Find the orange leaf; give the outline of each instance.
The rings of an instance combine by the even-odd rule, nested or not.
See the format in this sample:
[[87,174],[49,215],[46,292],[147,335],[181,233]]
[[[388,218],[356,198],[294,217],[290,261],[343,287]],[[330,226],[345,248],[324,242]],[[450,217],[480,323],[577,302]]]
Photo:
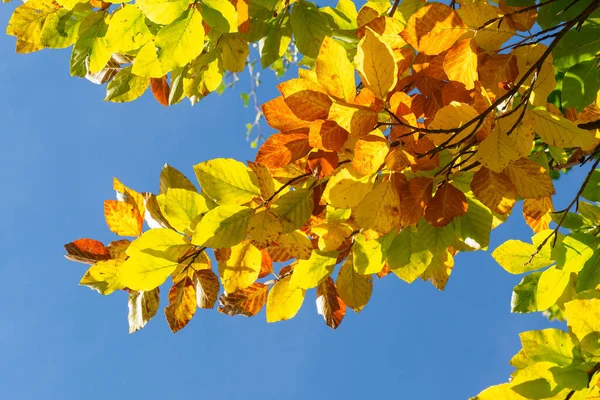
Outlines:
[[524,12],[514,13],[521,10],[526,7],[517,7],[509,6],[505,5],[505,1],[500,0],[498,4],[501,10],[506,14],[513,14],[511,15],[506,15],[506,22],[510,25],[515,29],[519,31],[529,31],[535,24],[538,14],[537,9],[534,8]]
[[348,138],[348,131],[340,127],[336,122],[329,120],[317,120],[310,123],[309,128],[309,137],[308,137],[310,145],[315,148],[328,151],[336,151],[343,147],[344,144]]
[[398,147],[393,147],[390,151],[386,157],[385,162],[388,169],[395,172],[401,172],[411,164],[406,154],[403,150]]
[[[319,172],[318,177],[321,178],[332,175],[334,171],[338,167],[339,159],[337,153],[318,150],[318,151],[310,153],[307,161],[309,166],[311,170],[315,171],[319,167]],[[323,189],[326,185],[322,185]]]
[[412,225],[416,225],[421,217],[423,216],[425,209],[432,196],[432,189],[433,181],[431,178],[417,177],[410,180],[406,186],[404,186],[400,195],[400,209],[401,223],[405,226]]
[[141,234],[143,226],[143,219],[137,208],[130,204],[129,203],[116,200],[106,200],[104,203],[104,213],[106,222],[110,230],[120,236],[137,236]]
[[373,109],[373,111],[378,112],[383,108],[384,104],[382,100],[377,98],[373,92],[367,87],[363,87],[360,91],[356,96],[353,102],[354,105],[362,106]]
[[474,42],[472,39],[464,39],[450,49],[444,58],[443,65],[444,70],[450,80],[459,82],[464,84],[468,90],[474,89],[474,83],[478,78],[477,68],[478,64],[478,60]]
[[341,324],[346,312],[346,306],[339,296],[334,282],[332,278],[329,277],[318,285],[316,293],[317,297],[316,304],[317,302],[317,310],[319,314],[323,316],[327,325],[335,330]]
[[233,293],[226,293],[222,294],[219,300],[220,305],[218,311],[231,316],[236,315],[243,315],[249,317],[253,316],[259,313],[266,303],[268,294],[268,286],[259,282],[255,282],[251,286]]
[[[495,54],[494,56],[488,57],[484,60],[479,68],[481,82],[484,87],[496,97],[502,96],[514,84],[519,74],[517,59],[514,54]],[[498,86],[501,82],[503,87]]]
[[428,55],[436,55],[450,48],[466,31],[466,26],[456,11],[446,5],[439,3],[431,3],[421,8],[409,18],[406,28],[401,34],[402,38],[413,47],[419,51]]
[[535,233],[545,230],[549,228],[549,224],[552,220],[550,213],[554,211],[554,208],[551,197],[544,197],[537,199],[525,199],[523,203],[523,215],[528,226],[530,226]]
[[196,291],[192,282],[189,278],[187,278],[172,286],[168,294],[169,305],[165,309],[165,315],[170,328],[175,333],[187,325],[187,324],[192,318],[196,310]]
[[292,112],[286,103],[283,96],[280,96],[261,105],[261,107],[268,124],[273,128],[283,133],[291,132],[298,129],[305,128],[308,124],[307,122],[300,119]]
[[482,203],[493,211],[502,214],[506,214],[511,211],[516,201],[516,188],[505,174],[495,172],[485,167],[483,167],[474,174],[470,187],[475,195]]
[[299,118],[306,121],[313,121],[319,119],[327,119],[332,101],[323,89],[316,84],[306,79],[296,78],[282,83],[277,86],[278,89],[284,97],[285,102],[292,112]]
[[273,272],[273,261],[267,249],[262,249],[261,252],[262,256],[261,261],[261,267],[260,272],[258,278],[263,278]]
[[392,273],[392,271],[387,263],[386,262],[383,268],[380,272],[376,274],[377,278],[382,278]]
[[354,158],[352,162],[355,169],[362,175],[368,175],[376,173],[384,162],[389,150],[389,142],[385,138],[375,135],[367,135],[356,142],[354,153]]
[[452,81],[446,84],[445,84],[442,90],[442,102],[443,106],[447,106],[453,101],[457,101],[463,103],[470,104],[474,102],[472,95],[473,91],[471,90],[467,90],[464,84],[456,81]]
[[283,167],[305,156],[311,149],[309,144],[307,135],[301,133],[285,134],[281,133],[270,136],[263,144],[259,150],[255,161],[264,165],[271,169]]
[[359,106],[346,105],[339,103],[334,103],[328,116],[327,119],[335,121],[338,125],[347,131],[351,136],[360,137],[368,134],[375,128],[378,122],[378,113],[372,109]]
[[197,307],[207,309],[212,309],[214,306],[218,297],[220,286],[219,280],[216,274],[210,269],[203,269],[205,270],[196,271],[194,276],[195,284],[195,292]]
[[418,138],[418,135],[413,135],[403,138],[403,144],[402,149],[413,157],[408,158],[413,172],[433,170],[438,167],[440,162],[439,153],[435,153],[433,156],[429,155],[421,156],[436,147],[431,140],[426,136]]
[[237,11],[238,21],[238,31],[241,33],[246,34],[249,32],[250,26],[249,9],[248,0],[230,0],[235,7]]
[[521,158],[510,165],[503,171],[514,185],[519,196],[523,198],[538,198],[547,197],[556,193],[551,179],[546,169],[537,163],[526,158]]
[[170,88],[165,75],[161,78],[150,78],[150,86],[153,94],[155,98],[159,103],[165,107],[169,105],[169,100]]
[[83,239],[78,239],[73,242],[64,245],[67,254],[65,257],[70,260],[90,264],[95,264],[97,261],[108,260],[112,258],[109,251],[101,242],[92,239],[82,238]]
[[432,226],[439,227],[443,227],[449,224],[455,217],[459,217],[467,212],[468,206],[464,193],[450,184],[446,184],[438,189],[434,196],[428,204],[424,214],[425,218]]

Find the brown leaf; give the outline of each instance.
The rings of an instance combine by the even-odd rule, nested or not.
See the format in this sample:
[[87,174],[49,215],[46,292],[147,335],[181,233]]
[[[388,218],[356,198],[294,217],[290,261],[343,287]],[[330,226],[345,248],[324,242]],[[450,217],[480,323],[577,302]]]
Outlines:
[[492,171],[485,167],[483,167],[474,174],[470,187],[474,194],[482,203],[493,211],[502,214],[506,214],[510,212],[516,202],[516,189],[506,175]]
[[123,240],[118,240],[110,242],[107,247],[112,259],[120,259],[124,260],[128,258],[126,251],[131,243],[131,241],[127,239],[121,239]]
[[259,313],[266,303],[268,294],[268,286],[259,282],[255,282],[251,286],[233,293],[223,293],[219,299],[220,305],[218,311],[231,316],[236,315],[243,315],[249,317],[253,316]]
[[151,318],[155,316],[159,308],[160,296],[160,290],[158,287],[152,290],[144,292],[140,291],[133,291],[129,294],[128,303],[128,314],[129,332],[130,334],[143,328]]
[[403,189],[400,195],[400,211],[401,221],[404,226],[412,225],[416,225],[421,217],[423,216],[425,209],[432,196],[433,182],[431,178],[419,177],[411,179]]
[[554,211],[554,208],[551,197],[544,197],[537,199],[525,199],[523,203],[523,215],[528,226],[530,226],[535,233],[545,230],[549,228],[549,224],[552,220],[550,213]]
[[468,206],[464,193],[452,185],[447,183],[437,190],[434,196],[428,204],[424,214],[425,218],[432,226],[439,227],[443,227],[449,224],[455,217],[459,217],[467,212]]
[[338,295],[334,280],[330,277],[328,277],[318,285],[316,293],[317,297],[316,304],[317,302],[317,310],[319,314],[323,316],[327,325],[335,330],[341,324],[346,312],[346,306],[345,304]]
[[284,134],[281,133],[270,136],[263,144],[259,150],[255,161],[264,165],[271,169],[281,168],[303,157],[308,154],[311,148],[308,141],[308,136],[302,133]]
[[194,283],[189,279],[185,279],[172,286],[168,294],[169,304],[165,309],[165,315],[170,328],[175,333],[187,325],[195,313],[197,304],[196,297],[196,292]]
[[150,86],[153,94],[156,100],[162,105],[166,107],[169,105],[169,99],[170,89],[169,85],[167,81],[167,76],[163,76],[162,78],[150,78]]
[[82,238],[74,241],[65,245],[64,246],[67,253],[65,257],[70,260],[87,264],[93,264],[99,261],[112,259],[111,255],[108,249],[100,242],[92,239]]
[[[312,171],[317,171],[318,167],[318,177],[322,179],[323,178],[332,175],[334,171],[339,165],[339,159],[337,153],[333,152],[327,152],[320,150],[310,153],[307,162],[309,166]],[[324,190],[325,185],[321,186]]]
[[317,120],[310,123],[309,128],[309,142],[311,147],[327,151],[337,151],[342,147],[348,138],[348,131],[340,127],[336,122],[329,120]]
[[198,307],[205,309],[212,309],[214,306],[218,297],[220,289],[220,284],[217,276],[211,269],[205,269],[204,270],[196,271],[194,276],[196,301]]
[[273,128],[283,133],[289,132],[304,128],[308,126],[307,122],[300,119],[292,112],[286,103],[283,96],[278,97],[261,105],[262,111],[269,125]]

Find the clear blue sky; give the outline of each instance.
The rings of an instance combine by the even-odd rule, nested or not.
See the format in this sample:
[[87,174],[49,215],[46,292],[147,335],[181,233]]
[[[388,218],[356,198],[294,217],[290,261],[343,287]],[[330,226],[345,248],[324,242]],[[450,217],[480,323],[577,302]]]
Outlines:
[[[102,201],[113,197],[112,176],[140,191],[157,191],[159,170],[166,161],[193,178],[192,165],[219,156],[251,161],[256,153],[244,140],[245,123],[255,118],[252,109],[243,109],[239,92],[249,88],[245,73],[237,87],[220,96],[212,95],[193,108],[187,101],[167,110],[156,103],[149,92],[141,99],[129,104],[102,103],[104,88],[68,75],[69,51],[45,51],[28,55],[14,55],[14,38],[0,35],[0,159],[3,165],[0,207],[2,214],[0,273],[3,285],[0,295],[0,399],[105,399],[109,398],[294,399],[368,398],[387,399],[465,399],[490,385],[506,381],[511,371],[508,360],[520,347],[517,332],[552,326],[540,315],[515,315],[510,313],[511,288],[521,279],[504,272],[486,252],[458,255],[450,281],[444,293],[421,281],[408,285],[393,276],[375,281],[373,298],[359,316],[350,311],[337,331],[330,330],[316,312],[314,291],[309,292],[303,307],[294,320],[266,325],[264,312],[254,318],[228,317],[213,311],[199,310],[189,326],[174,336],[167,326],[162,310],[143,330],[132,335],[127,334],[127,299],[124,292],[105,297],[78,284],[86,266],[63,259],[63,244],[83,236],[108,242],[114,238],[104,223]],[[492,249],[510,236],[528,240],[531,232],[524,224],[518,205],[509,222],[492,232]],[[556,183],[559,194],[554,202],[560,207],[573,195],[585,171],[577,171],[569,178]],[[266,71],[259,95],[263,102],[276,95],[274,74]],[[6,26],[12,6],[0,6],[0,26]]]

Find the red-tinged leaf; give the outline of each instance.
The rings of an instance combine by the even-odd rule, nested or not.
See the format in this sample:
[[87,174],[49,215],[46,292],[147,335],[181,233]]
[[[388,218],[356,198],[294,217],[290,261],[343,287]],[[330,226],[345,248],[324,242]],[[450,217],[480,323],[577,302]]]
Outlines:
[[386,262],[382,270],[378,273],[376,275],[378,279],[382,278],[392,273],[392,271],[387,263]]
[[306,79],[297,78],[282,83],[277,86],[279,90],[284,97],[285,102],[292,112],[299,118],[306,121],[313,121],[319,119],[327,119],[330,108],[333,102],[322,88],[316,84]]
[[196,293],[195,286],[190,279],[185,279],[172,286],[168,294],[169,305],[165,309],[165,315],[170,328],[175,333],[187,325],[195,313],[197,304],[196,299]]
[[92,239],[82,238],[74,241],[63,246],[67,252],[65,256],[68,260],[89,264],[93,264],[99,261],[112,259],[111,254],[107,248],[100,242]]
[[120,236],[137,236],[141,234],[143,226],[143,219],[137,208],[128,203],[115,200],[106,200],[104,203],[104,213],[107,225],[108,225],[110,230]]
[[507,92],[514,84],[519,75],[518,65],[516,56],[513,54],[496,54],[486,58],[480,65],[479,70],[480,79],[483,86],[496,97],[501,96]]
[[219,280],[216,274],[210,269],[206,269],[204,270],[196,271],[194,275],[196,303],[199,308],[208,309],[212,309],[214,306],[218,297],[220,286]]
[[318,285],[316,293],[317,297],[316,303],[318,313],[323,316],[327,325],[335,330],[340,325],[346,313],[346,306],[339,296],[334,282],[332,278],[329,277]]
[[338,154],[334,152],[327,152],[320,150],[310,153],[307,161],[309,166],[312,171],[318,171],[318,177],[323,178],[331,175],[338,166],[339,162]]
[[539,12],[535,8],[526,10],[523,9],[527,7],[517,7],[509,6],[505,5],[505,1],[501,0],[497,3],[506,16],[506,22],[516,30],[521,31],[529,31],[535,24]]
[[412,225],[416,225],[421,217],[424,215],[425,209],[432,196],[433,181],[431,178],[419,177],[411,179],[403,189],[400,195],[400,209],[401,223],[405,226]]
[[271,127],[283,133],[289,132],[304,128],[308,126],[308,122],[299,119],[290,109],[286,103],[283,96],[280,96],[270,101],[262,104],[261,108],[267,122]]
[[261,252],[262,256],[261,263],[261,267],[260,272],[258,278],[263,278],[272,273],[273,271],[273,261],[267,249],[262,249]]
[[310,123],[309,128],[309,142],[311,147],[327,151],[337,151],[342,147],[348,138],[348,131],[340,127],[336,122],[329,120],[317,120]]
[[255,161],[264,165],[271,169],[281,168],[303,157],[308,154],[311,148],[308,139],[308,135],[300,133],[288,134],[280,134],[271,135],[263,144],[259,150]]
[[390,110],[398,117],[408,115],[414,114],[411,108],[412,104],[412,98],[407,94],[403,92],[395,92],[389,99]]
[[455,217],[459,217],[467,212],[468,206],[464,193],[450,184],[446,184],[439,188],[432,199],[428,203],[424,214],[425,218],[432,226],[439,227],[443,227],[449,224]]
[[505,174],[495,172],[483,166],[473,177],[470,187],[477,199],[493,211],[502,214],[506,214],[510,212],[516,202],[516,190],[513,184]]
[[150,86],[153,94],[156,100],[162,105],[166,107],[169,105],[169,100],[170,88],[165,75],[161,78],[150,78]]
[[233,293],[223,293],[219,299],[220,305],[218,311],[231,316],[236,315],[243,315],[249,317],[253,316],[259,313],[266,303],[268,294],[268,286],[259,282],[255,282],[251,286]]
[[545,197],[537,199],[525,199],[523,203],[523,215],[528,226],[530,226],[535,233],[548,229],[549,225],[552,220],[550,213],[554,211],[554,208],[551,197]]

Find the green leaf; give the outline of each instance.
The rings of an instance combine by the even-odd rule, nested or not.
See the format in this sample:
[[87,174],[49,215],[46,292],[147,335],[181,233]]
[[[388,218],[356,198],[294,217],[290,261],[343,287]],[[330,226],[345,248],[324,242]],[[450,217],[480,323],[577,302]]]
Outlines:
[[183,189],[169,188],[166,194],[162,194],[156,197],[162,213],[172,227],[181,232],[185,232],[190,226],[190,225],[199,215],[207,213],[211,208],[206,199],[197,192]]
[[298,50],[306,56],[313,58],[317,56],[322,42],[325,36],[331,36],[331,30],[329,26],[327,17],[325,17],[313,3],[306,1],[300,1],[293,4],[291,16],[291,23],[292,29]]
[[123,260],[107,260],[103,261],[100,261],[90,267],[81,280],[79,284],[95,290],[104,295],[108,295],[112,293],[116,290],[122,289],[123,287],[117,278],[117,274],[123,263]]
[[202,16],[207,24],[212,28],[222,33],[238,32],[238,18],[236,9],[229,1],[217,0],[202,0],[201,5],[201,10]]
[[589,180],[582,193],[582,197],[586,198],[587,200],[594,201],[600,201],[600,170],[596,169],[592,174]]
[[176,68],[184,66],[196,58],[202,51],[204,47],[204,28],[202,25],[202,18],[198,9],[192,8],[184,13],[177,19],[157,32],[155,41],[147,43],[139,52],[134,62],[133,72],[137,75],[142,76],[159,78]]
[[290,283],[291,287],[306,289],[317,287],[320,283],[332,273],[337,262],[337,252],[321,252],[315,249],[308,260],[301,260],[295,265]]
[[[600,250],[596,249],[590,257],[585,263],[580,271],[573,271],[575,272],[579,272],[577,276],[577,281],[576,288],[577,292],[588,290],[595,289],[600,285]],[[587,248],[589,249],[587,253],[589,254],[592,249]]]
[[587,7],[588,7],[592,0],[583,0],[573,3],[573,0],[559,0],[540,8],[539,7],[537,22],[543,29],[546,29],[554,26],[561,22],[569,21],[576,17]]
[[600,25],[593,23],[585,23],[579,30],[574,29],[567,32],[552,52],[553,62],[556,68],[565,71],[571,67],[581,62],[592,60],[596,60],[596,56],[600,51]]
[[165,25],[169,24],[179,17],[188,7],[190,3],[190,0],[138,0],[134,3],[146,16],[150,20],[158,24]]
[[393,240],[387,252],[387,261],[390,268],[396,275],[406,282],[411,283],[415,280],[425,271],[432,260],[433,256],[431,252],[426,246],[419,232],[412,228],[404,228]]
[[352,253],[354,270],[359,274],[364,275],[378,273],[383,269],[387,255],[387,251],[395,236],[393,232],[391,232],[377,239],[372,239],[367,241],[363,234],[356,235],[353,246]]
[[292,31],[289,14],[287,12],[282,14],[275,20],[273,24],[270,24],[264,40],[259,44],[259,48],[261,56],[261,64],[263,68],[267,68],[284,55],[291,41],[292,35]]
[[283,226],[283,233],[289,233],[303,226],[309,219],[313,210],[313,191],[306,189],[295,190],[289,191],[278,198],[277,200],[273,202],[270,210],[281,219]]
[[557,262],[561,269],[568,272],[573,272],[577,273],[582,270],[587,261],[591,258],[595,250],[598,246],[598,238],[592,235],[579,232],[575,232],[565,237],[562,242],[563,250]]
[[585,221],[582,215],[572,212],[568,212],[566,216],[563,221],[563,216],[564,212],[554,212],[550,214],[553,222],[558,224],[562,219],[562,225],[560,225],[566,229],[575,230],[579,229],[585,225]]
[[541,275],[541,272],[535,272],[524,277],[520,283],[514,287],[511,302],[511,311],[515,313],[528,313],[537,311],[537,288],[539,279]]
[[79,4],[71,10],[61,9],[56,12],[49,15],[44,24],[40,39],[43,46],[49,48],[65,48],[71,46],[76,40],[80,25],[83,20],[92,13],[90,4]]
[[192,239],[192,243],[198,245],[214,248],[222,248],[231,247],[241,242],[245,237],[248,224],[254,212],[251,208],[243,206],[231,205],[221,205],[206,213],[200,222],[196,226]]
[[109,48],[114,52],[127,53],[138,49],[152,40],[154,36],[146,24],[146,19],[144,15],[136,6],[127,4],[121,9],[116,11],[111,18],[105,38]]
[[456,236],[461,242],[455,241],[454,247],[460,251],[470,251],[482,249],[486,250],[489,244],[489,239],[493,218],[492,212],[479,201],[475,199],[472,195],[467,194],[468,211],[463,215],[453,220]]
[[562,330],[549,328],[542,330],[524,332],[519,334],[524,352],[529,359],[534,362],[540,362],[544,361],[551,362],[558,365],[566,366],[572,363],[575,356],[575,345],[568,333]]
[[203,191],[218,204],[243,204],[248,202],[255,198],[260,196],[260,189],[258,184],[258,180],[255,173],[242,163],[232,159],[218,158],[200,163],[194,166],[194,171]]
[[146,90],[149,84],[149,79],[143,77],[137,76],[132,73],[132,67],[130,66],[123,69],[117,73],[107,86],[107,93],[104,100],[112,102],[130,102],[142,96]]
[[[594,59],[581,62],[573,66],[566,72],[563,80],[561,97],[563,109],[572,107],[579,111],[595,101],[597,93],[600,89],[600,72],[598,68],[597,60]],[[597,33],[600,34],[600,29]]]
[[327,16],[330,22],[330,26],[333,28],[344,31],[352,31],[358,29],[357,17],[358,15],[354,2],[350,0],[339,0],[335,8],[327,7],[321,8],[321,12]]
[[434,253],[440,253],[446,250],[451,244],[454,237],[454,229],[455,227],[452,223],[441,228],[434,227],[423,218],[421,218],[417,227],[420,236],[423,240],[427,248],[428,248]]
[[79,37],[73,48],[70,64],[70,72],[72,76],[85,77],[88,72],[92,73],[96,73],[102,70],[106,65],[112,54],[108,46],[105,38],[108,27],[107,23],[110,19],[110,14],[104,11],[100,11],[90,15],[83,21],[79,27]]
[[[582,217],[588,220],[585,223],[592,226],[600,225],[600,207],[584,201],[580,201],[577,210]],[[568,227],[567,227],[569,229],[573,229]]]
[[550,370],[556,382],[561,386],[577,391],[585,389],[588,385],[589,379],[587,371],[594,367],[592,366],[594,365],[582,364],[561,367],[552,367]]
[[163,228],[156,228],[145,232],[137,239],[132,242],[125,252],[129,257],[123,264],[118,273],[118,280],[123,286],[132,290],[149,291],[161,285],[175,270],[179,263],[179,259],[190,250],[193,246],[186,242],[183,236],[169,229]]

